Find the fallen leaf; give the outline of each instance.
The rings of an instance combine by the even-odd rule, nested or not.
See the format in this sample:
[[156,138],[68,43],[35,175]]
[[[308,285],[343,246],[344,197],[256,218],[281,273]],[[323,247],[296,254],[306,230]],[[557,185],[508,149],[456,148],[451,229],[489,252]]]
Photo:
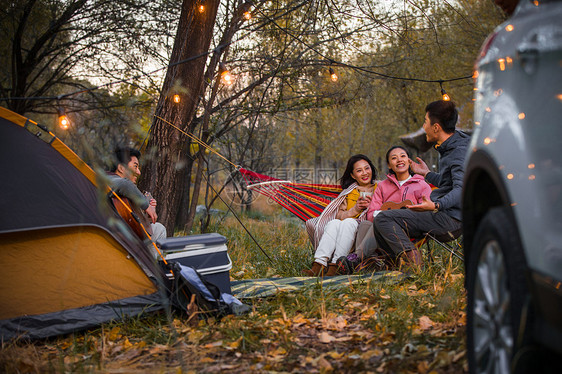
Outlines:
[[328,317],[322,320],[323,324],[324,327],[329,330],[335,330],[340,331],[345,327],[347,326],[347,320],[342,316],[337,316],[330,318],[330,316],[328,316]]
[[441,351],[439,352],[438,352],[431,366],[435,368],[438,368],[450,365],[451,363],[451,358],[447,351]]
[[287,350],[282,347],[280,347],[276,349],[271,351],[268,353],[270,356],[274,356],[274,357],[278,356],[282,356],[287,354]]
[[115,326],[109,333],[108,336],[108,340],[113,341],[117,339],[122,336],[118,333],[120,332],[120,327]]
[[209,343],[207,344],[203,346],[203,347],[207,349],[212,348],[218,347],[222,346],[223,342],[221,341],[215,341],[217,342]]
[[125,338],[124,342],[123,340],[122,346],[124,349],[128,349],[132,347],[133,346],[130,342],[128,338]]
[[326,332],[323,332],[318,334],[318,338],[321,343],[330,343],[335,340],[336,340],[336,338]]
[[417,370],[420,374],[424,374],[428,372],[429,368],[429,365],[427,361],[420,361],[417,366]]
[[361,359],[364,360],[368,360],[373,357],[378,357],[383,355],[384,354],[382,350],[378,349],[372,349],[374,350],[369,350],[361,354]]
[[421,330],[426,330],[430,329],[434,326],[434,322],[428,317],[427,316],[423,316],[419,318],[419,325]]
[[460,278],[464,278],[464,275],[462,273],[459,273],[455,274],[451,274],[451,279],[454,281]]
[[344,352],[340,353],[333,351],[331,351],[326,354],[326,355],[332,358],[337,360],[343,357],[344,356]]
[[200,341],[205,335],[205,333],[204,333],[199,330],[192,330],[188,333],[187,337],[189,342],[196,344],[200,342]]
[[238,348],[242,340],[242,336],[235,341],[231,343],[229,343],[227,347],[231,349],[235,349]]
[[463,350],[454,355],[452,360],[453,362],[457,362],[457,361],[465,356],[466,352],[467,351]]
[[329,361],[328,361],[323,357],[321,357],[317,360],[316,365],[317,366],[324,372],[333,370],[333,368]]

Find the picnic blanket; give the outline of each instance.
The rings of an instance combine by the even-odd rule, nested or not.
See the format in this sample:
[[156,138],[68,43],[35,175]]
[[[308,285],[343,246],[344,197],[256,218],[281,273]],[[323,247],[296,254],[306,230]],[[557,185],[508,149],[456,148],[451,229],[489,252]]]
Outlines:
[[258,298],[273,296],[278,292],[291,292],[307,286],[319,285],[320,284],[324,287],[336,287],[359,283],[377,282],[395,284],[404,280],[410,276],[398,271],[382,271],[367,274],[349,275],[343,275],[323,278],[313,277],[266,278],[231,281],[232,294],[239,299]]

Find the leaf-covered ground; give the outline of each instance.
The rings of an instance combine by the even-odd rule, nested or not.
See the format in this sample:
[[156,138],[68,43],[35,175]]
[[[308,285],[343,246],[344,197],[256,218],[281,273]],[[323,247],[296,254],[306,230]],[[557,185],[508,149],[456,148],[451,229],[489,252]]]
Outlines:
[[[271,298],[243,300],[252,307],[251,313],[241,316],[228,316],[218,320],[162,313],[106,324],[96,329],[44,341],[30,342],[3,342],[0,354],[0,371],[8,373],[37,372],[92,372],[115,373],[143,372],[158,373],[203,373],[220,372],[243,373],[307,372],[334,373],[346,372],[399,373],[460,373],[466,371],[464,339],[465,313],[462,265],[442,251],[436,252],[435,262],[426,266],[424,271],[398,284],[385,284],[367,281],[336,288],[325,288],[320,283],[290,293],[282,292]],[[279,272],[282,267],[258,266],[263,260],[259,250],[247,251],[251,244],[240,242],[234,234],[229,246],[235,267],[232,272],[246,279]],[[297,255],[293,246],[275,250],[274,261],[287,262]],[[276,224],[278,241],[283,246],[283,235],[294,235],[292,225]],[[281,276],[294,276],[306,265],[310,256],[301,254],[302,263],[293,263],[294,273]],[[292,244],[302,238],[291,238]],[[261,226],[253,228],[259,232]]]

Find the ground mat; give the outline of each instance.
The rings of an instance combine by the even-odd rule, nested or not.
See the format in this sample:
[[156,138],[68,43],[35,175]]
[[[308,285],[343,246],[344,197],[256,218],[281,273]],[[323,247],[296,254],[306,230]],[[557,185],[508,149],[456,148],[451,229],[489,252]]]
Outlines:
[[322,284],[322,287],[335,287],[348,285],[351,283],[371,282],[390,283],[394,284],[402,281],[409,277],[408,275],[398,271],[382,271],[374,273],[353,275],[343,275],[323,278],[315,277],[266,278],[231,281],[232,294],[240,299],[255,298],[260,298],[273,296],[278,292],[287,292],[294,291],[307,286]]

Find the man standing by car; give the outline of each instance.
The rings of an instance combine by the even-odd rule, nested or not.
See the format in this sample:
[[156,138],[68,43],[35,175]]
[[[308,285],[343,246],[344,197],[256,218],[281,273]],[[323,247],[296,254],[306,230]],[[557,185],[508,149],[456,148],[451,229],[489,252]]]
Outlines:
[[469,141],[469,135],[455,129],[458,118],[458,113],[453,102],[440,100],[428,104],[425,109],[426,113],[423,127],[428,142],[433,143],[440,155],[439,166],[439,172],[431,172],[423,160],[418,157],[417,162],[411,161],[411,168],[413,172],[424,176],[426,181],[439,188],[432,191],[430,199],[426,199],[420,204],[407,206],[408,209],[390,210],[380,212],[375,218],[374,223],[375,236],[379,245],[396,266],[401,258],[407,264],[419,267],[422,263],[421,254],[409,238],[418,238],[428,233],[438,236],[449,235],[453,238],[454,233],[460,232],[461,227],[461,199],[464,170],[463,164]]

